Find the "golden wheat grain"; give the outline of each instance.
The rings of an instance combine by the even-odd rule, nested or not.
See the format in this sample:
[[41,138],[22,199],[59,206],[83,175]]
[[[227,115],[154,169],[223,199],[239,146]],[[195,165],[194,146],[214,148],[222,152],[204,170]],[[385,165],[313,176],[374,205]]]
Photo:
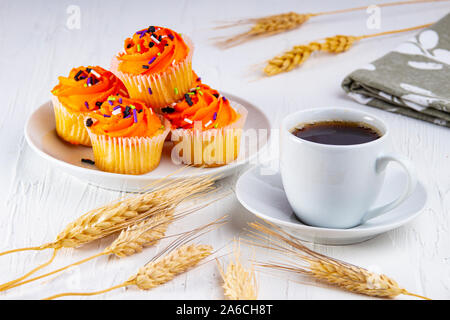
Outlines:
[[136,253],[141,252],[143,248],[153,245],[164,237],[168,226],[174,219],[173,211],[169,211],[157,214],[141,222],[131,226],[123,230],[112,244],[99,253],[89,257],[68,265],[39,276],[19,282],[0,288],[0,291],[10,290],[14,288],[55,274],[102,256],[114,254],[120,258],[126,257]]
[[128,279],[128,283],[133,284],[144,290],[148,290],[170,281],[177,275],[198,264],[199,262],[212,253],[212,247],[208,245],[198,245],[193,244],[189,245],[185,245],[163,257],[139,269],[138,273]]
[[303,64],[314,52],[320,51],[337,54],[344,52],[350,49],[354,43],[360,40],[375,37],[421,29],[430,26],[431,24],[422,25],[404,29],[394,30],[373,34],[358,36],[354,36],[338,35],[326,38],[322,41],[318,41],[312,42],[306,45],[298,45],[278,56],[268,61],[267,64],[263,70],[264,74],[268,76],[273,76],[283,72],[288,72]]
[[[13,284],[0,289],[0,291],[4,291],[50,276],[68,269],[68,268],[82,264],[98,257],[113,254],[121,258],[140,252],[146,247],[153,245],[160,240],[165,237],[165,233],[169,224],[174,221],[183,218],[196,211],[207,206],[223,197],[219,196],[212,200],[199,205],[189,206],[178,212],[174,215],[172,210],[166,212],[162,212],[154,215],[141,222],[122,230],[120,234],[112,244],[99,253],[45,274]],[[186,233],[189,234],[198,229],[195,229]]]
[[226,269],[217,261],[218,268],[222,278],[223,282],[224,295],[231,300],[257,300],[258,289],[253,264],[248,270],[243,266],[240,260],[240,244],[235,242],[233,249],[234,260],[230,261]]
[[124,229],[113,243],[104,250],[105,253],[110,254],[114,254],[119,257],[126,257],[142,251],[144,247],[151,246],[155,244],[165,236],[165,233],[169,225],[173,219],[173,211],[169,211],[167,212],[159,213],[148,219]]
[[158,184],[152,185],[152,190],[144,193],[116,201],[88,212],[66,226],[64,230],[56,237],[55,241],[35,247],[11,250],[3,254],[27,250],[42,250],[50,248],[54,250],[52,257],[48,262],[32,270],[23,276],[16,279],[0,285],[0,291],[5,290],[29,277],[29,276],[51,263],[55,256],[56,252],[62,248],[78,247],[89,242],[108,236],[127,227],[140,222],[149,217],[158,213],[171,211],[183,201],[195,195],[205,194],[213,189],[215,179],[209,175],[204,177],[191,179],[180,179],[168,182],[163,180]]
[[405,289],[400,287],[394,280],[385,275],[372,272],[360,267],[341,261],[332,258],[314,251],[303,245],[300,240],[289,234],[273,224],[268,222],[266,226],[258,222],[249,224],[254,231],[250,231],[250,236],[258,241],[252,243],[261,247],[273,250],[284,255],[291,260],[287,263],[258,263],[259,266],[274,269],[286,271],[309,276],[319,281],[336,286],[351,292],[372,296],[387,298],[393,298],[401,294],[413,296],[428,300],[428,298],[415,294],[409,292]]
[[167,184],[154,191],[122,200],[116,203],[109,204],[105,206],[87,213],[68,225],[57,237],[55,241],[47,245],[50,248],[75,247],[109,235],[159,212],[173,209],[183,201],[195,194],[210,190],[215,180],[209,177],[186,180],[182,180]]
[[142,267],[137,273],[121,284],[99,291],[84,293],[77,293],[71,292],[54,295],[45,299],[49,300],[65,296],[87,296],[100,294],[122,287],[130,285],[134,285],[143,290],[148,290],[160,285],[171,280],[177,275],[184,272],[188,269],[197,265],[204,258],[212,254],[213,250],[211,246],[207,245],[187,244],[206,233],[211,231],[227,222],[224,216],[212,222],[189,231],[183,233],[158,254],[154,256],[152,260]]
[[293,12],[286,13],[259,18],[240,21],[239,23],[245,23],[252,22],[254,24],[249,31],[239,34],[216,43],[219,46],[225,48],[235,46],[241,43],[256,37],[269,36],[297,28],[310,19],[314,15],[310,14],[301,14]]
[[281,55],[269,60],[264,70],[265,75],[272,76],[284,72],[288,72],[304,63],[314,51],[322,51],[332,53],[340,53],[348,50],[358,38],[353,36],[336,35],[336,36],[327,38],[322,42],[312,42],[306,45],[302,45],[294,46],[291,50],[287,51]]
[[[301,26],[311,18],[320,16],[338,14],[362,10],[366,10],[368,6],[362,6],[360,7],[313,13],[301,13],[291,12],[250,19],[245,19],[237,21],[233,23],[215,27],[217,29],[233,27],[245,24],[254,24],[248,31],[229,37],[215,43],[222,48],[229,48],[253,39],[270,36],[298,28]],[[380,4],[376,5],[379,7],[383,7],[426,2],[430,2],[449,1],[447,0],[416,0],[412,1],[403,1]]]
[[127,286],[134,285],[143,290],[149,290],[165,283],[171,280],[177,275],[183,273],[197,264],[212,253],[212,247],[208,245],[198,245],[192,244],[190,245],[184,245],[177,249],[169,253],[156,261],[150,263],[139,269],[138,273],[129,278],[128,280],[123,283],[110,288],[98,291],[85,293],[79,293],[71,292],[58,294],[46,298],[43,300],[51,300],[65,296],[85,296],[101,294],[118,288]]

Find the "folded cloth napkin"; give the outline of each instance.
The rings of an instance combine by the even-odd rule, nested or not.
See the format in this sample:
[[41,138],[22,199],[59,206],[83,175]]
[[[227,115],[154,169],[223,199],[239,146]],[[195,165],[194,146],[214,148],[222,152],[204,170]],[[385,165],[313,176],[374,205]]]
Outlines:
[[450,127],[450,13],[432,26],[423,30],[410,40],[400,45],[396,49],[368,65],[354,71],[343,80],[342,86],[349,96],[360,103],[419,119],[443,126]]

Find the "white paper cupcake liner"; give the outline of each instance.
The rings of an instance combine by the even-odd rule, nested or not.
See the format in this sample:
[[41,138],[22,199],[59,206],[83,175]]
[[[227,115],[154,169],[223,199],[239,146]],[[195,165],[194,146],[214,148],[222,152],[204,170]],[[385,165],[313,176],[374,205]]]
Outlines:
[[87,146],[91,146],[90,138],[84,124],[84,120],[85,116],[89,114],[89,112],[82,112],[72,111],[68,109],[63,105],[59,101],[58,97],[52,95],[52,102],[55,116],[56,130],[58,135],[64,140],[73,144],[79,144]]
[[172,150],[172,161],[176,163],[182,163],[197,166],[215,167],[224,165],[233,161],[238,157],[239,153],[242,133],[248,112],[243,106],[235,103],[231,103],[233,108],[240,116],[236,121],[222,128],[205,130],[196,130],[194,125],[194,129],[175,129],[171,131],[171,139],[174,143],[174,147]]
[[112,137],[104,135],[97,135],[88,129],[89,135],[91,139],[93,149],[95,164],[100,170],[105,171],[124,174],[143,174],[151,171],[156,168],[159,164],[165,139],[170,130],[170,122],[164,121],[165,128],[164,132],[154,137]]

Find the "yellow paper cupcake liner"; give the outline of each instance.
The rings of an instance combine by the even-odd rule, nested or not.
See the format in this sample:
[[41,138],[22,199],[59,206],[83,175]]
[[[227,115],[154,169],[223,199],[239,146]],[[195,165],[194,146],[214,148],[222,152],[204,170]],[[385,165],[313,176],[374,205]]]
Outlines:
[[195,80],[192,70],[192,64],[193,46],[192,42],[188,37],[183,35],[183,39],[189,48],[189,53],[185,59],[172,66],[163,72],[147,75],[135,75],[119,71],[119,65],[120,61],[114,56],[111,65],[111,71],[123,82],[127,89],[131,98],[138,99],[143,101],[153,108],[156,112],[161,113],[160,109],[177,101],[183,98],[184,94],[192,88]]
[[111,137],[104,135],[98,135],[93,133],[88,129],[89,134],[91,139],[94,156],[95,164],[100,170],[115,173],[139,175],[149,172],[155,169],[159,164],[165,139],[170,130],[170,123],[165,122],[165,131],[153,137]]
[[233,107],[239,115],[238,119],[230,125],[219,129],[197,130],[194,123],[194,129],[176,129],[171,132],[172,136],[171,139],[174,143],[174,147],[172,150],[172,161],[179,162],[195,166],[216,167],[224,165],[236,160],[239,155],[242,132],[247,116],[247,110],[242,106],[234,104]]
[[81,112],[73,111],[69,109],[62,105],[57,97],[53,95],[52,100],[54,110],[57,134],[64,140],[70,143],[78,145],[79,144],[87,146],[91,146],[90,138],[84,124],[84,117],[89,113],[85,112]]

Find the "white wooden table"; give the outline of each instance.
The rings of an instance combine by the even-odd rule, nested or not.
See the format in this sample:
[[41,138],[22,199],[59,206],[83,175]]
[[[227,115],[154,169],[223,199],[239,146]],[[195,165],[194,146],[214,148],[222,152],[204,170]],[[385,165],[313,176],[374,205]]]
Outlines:
[[[124,39],[138,29],[151,25],[164,25],[189,35],[195,43],[194,68],[206,83],[249,100],[265,111],[276,126],[285,115],[296,110],[317,106],[343,106],[371,112],[388,122],[392,128],[396,150],[408,156],[418,168],[419,176],[428,187],[429,201],[421,216],[407,225],[360,244],[340,247],[313,245],[320,252],[366,267],[371,267],[392,277],[410,291],[437,299],[450,299],[450,130],[445,128],[360,105],[347,98],[340,87],[342,78],[354,69],[379,57],[413,34],[409,33],[363,41],[348,52],[337,56],[320,55],[309,60],[301,69],[280,76],[255,81],[255,66],[293,45],[335,34],[356,35],[414,26],[438,20],[450,10],[450,2],[386,8],[381,10],[381,30],[369,30],[366,26],[368,14],[364,11],[315,19],[297,30],[223,51],[212,45],[210,37],[231,34],[237,30],[212,30],[215,21],[246,17],[255,17],[284,12],[314,12],[381,3],[386,1],[268,1],[264,0],[234,1],[115,1],[22,1],[2,0],[0,4],[0,74],[2,115],[0,122],[0,251],[51,241],[66,224],[82,213],[117,197],[118,193],[91,186],[59,171],[37,156],[26,144],[23,132],[26,117],[42,103],[48,100],[59,75],[66,75],[73,66],[93,64],[107,67],[113,54],[120,50]],[[51,279],[0,294],[0,298],[36,299],[67,290],[84,291],[103,289],[125,280],[150,258],[159,247],[126,259],[100,258]],[[148,292],[134,288],[120,289],[97,297],[103,299],[223,299],[215,261],[180,276],[170,283]],[[241,233],[245,223],[254,219],[232,195],[180,222],[170,230],[176,232],[226,214],[232,215],[231,223],[203,238],[204,242],[219,248]],[[309,286],[283,277],[259,273],[260,298],[275,299],[359,299],[364,297],[329,288]],[[18,253],[0,258],[0,283],[10,280],[49,258],[49,251]],[[51,269],[96,253],[107,245],[112,239],[105,239],[76,250],[66,250],[60,253]],[[66,11],[72,5],[77,5],[81,12],[80,28],[69,29],[75,25]]]

